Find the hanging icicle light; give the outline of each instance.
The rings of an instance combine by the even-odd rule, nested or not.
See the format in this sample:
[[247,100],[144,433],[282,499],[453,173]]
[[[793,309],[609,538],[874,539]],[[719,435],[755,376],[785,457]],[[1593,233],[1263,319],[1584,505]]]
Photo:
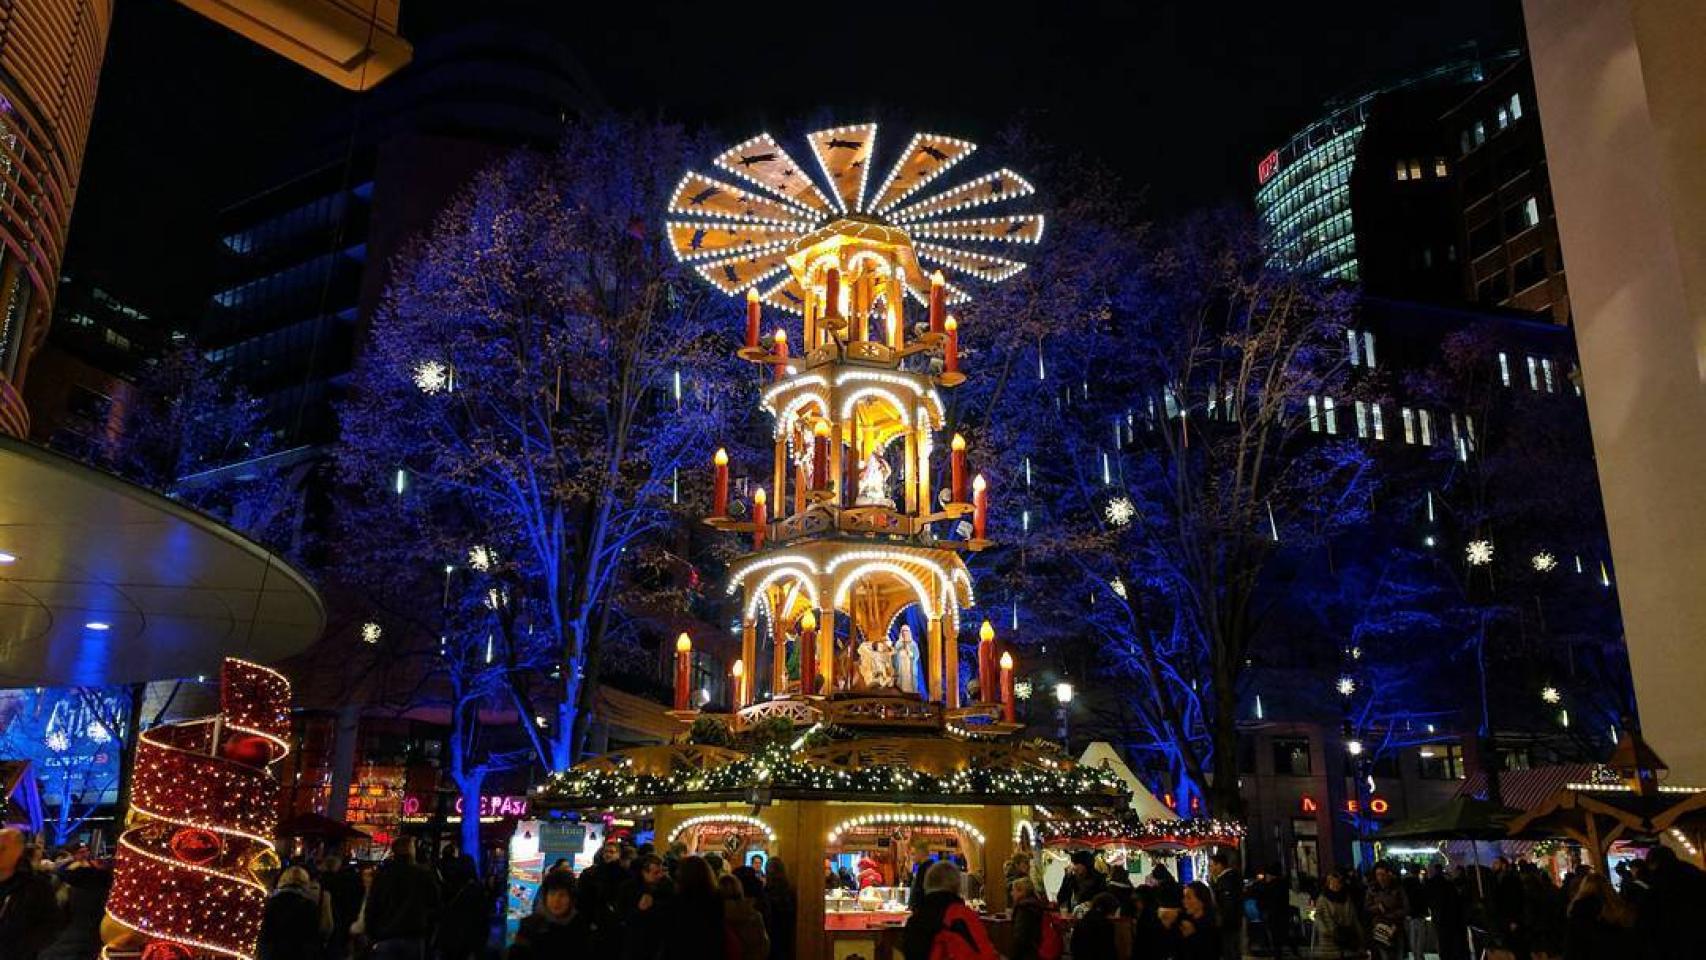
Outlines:
[[1101,451],[1102,475],[1102,481],[1103,485],[1111,485],[1111,463],[1109,454],[1105,451]]
[[1024,458],[1025,483],[1028,490],[1032,485],[1032,473],[1031,458],[1028,456]]

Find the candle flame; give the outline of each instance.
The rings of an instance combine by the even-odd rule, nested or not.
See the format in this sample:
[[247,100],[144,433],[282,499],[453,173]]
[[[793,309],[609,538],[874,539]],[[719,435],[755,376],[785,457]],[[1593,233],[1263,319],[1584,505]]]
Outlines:
[[986,618],[979,629],[979,634],[980,640],[990,641],[994,640],[995,632],[991,623]]
[[1011,671],[1014,666],[1014,661],[1010,652],[1003,652],[1000,658],[1000,668],[1005,671]]
[[985,480],[981,473],[975,476],[972,482],[972,488],[974,492],[980,492],[984,490],[987,485]]
[[692,642],[688,633],[684,632],[678,636],[676,643],[676,649],[678,653],[686,653],[690,651],[692,647]]
[[714,464],[719,467],[727,465],[730,460],[725,448],[718,448],[714,455]]
[[952,438],[950,443],[952,451],[963,452],[966,448],[967,444],[962,435],[955,433]]

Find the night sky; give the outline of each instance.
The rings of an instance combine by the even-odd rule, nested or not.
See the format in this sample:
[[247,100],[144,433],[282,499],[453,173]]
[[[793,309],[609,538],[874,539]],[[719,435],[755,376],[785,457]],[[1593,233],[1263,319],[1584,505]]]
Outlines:
[[[1483,53],[1517,45],[1521,32],[1518,0],[1441,0],[1403,5],[1356,0],[1255,4],[1240,0],[1017,4],[788,5],[786,15],[739,17],[737,10],[773,9],[763,4],[607,2],[403,0],[404,35],[417,40],[474,8],[536,11],[540,27],[565,39],[603,100],[613,107],[719,129],[732,140],[765,129],[798,135],[803,115],[829,107],[839,122],[857,122],[874,109],[915,119],[915,126],[980,141],[1018,117],[1067,151],[1088,153],[1118,171],[1158,218],[1195,205],[1249,201],[1256,160],[1314,115],[1325,101],[1479,48]],[[118,6],[74,218],[66,268],[166,317],[194,318],[211,287],[216,210],[265,186],[301,147],[324,141],[328,118],[352,107],[355,97],[167,0],[128,0]]]

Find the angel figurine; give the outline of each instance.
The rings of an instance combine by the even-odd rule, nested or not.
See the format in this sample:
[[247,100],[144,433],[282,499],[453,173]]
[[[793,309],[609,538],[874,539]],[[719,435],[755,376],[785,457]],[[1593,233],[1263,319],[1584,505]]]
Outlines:
[[893,470],[877,452],[873,450],[860,467],[855,506],[880,506],[893,509],[895,505],[887,492],[887,482]]
[[905,693],[914,694],[918,692],[917,667],[919,660],[919,649],[908,624],[902,624],[895,646],[895,670],[899,689]]

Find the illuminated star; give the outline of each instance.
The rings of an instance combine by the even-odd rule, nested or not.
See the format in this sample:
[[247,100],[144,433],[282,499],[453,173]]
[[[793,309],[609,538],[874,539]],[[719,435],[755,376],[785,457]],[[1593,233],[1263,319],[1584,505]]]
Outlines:
[[1131,523],[1136,513],[1134,504],[1130,498],[1122,496],[1113,499],[1106,505],[1105,512],[1106,520],[1111,524],[1122,527]]
[[1552,704],[1560,703],[1562,698],[1561,693],[1556,687],[1548,685],[1542,688],[1540,694],[1541,698],[1545,703]]
[[488,546],[478,545],[470,549],[468,556],[468,561],[471,568],[480,572],[488,572],[496,559],[496,554]]
[[1031,682],[1027,681],[1016,681],[1014,684],[1014,695],[1016,699],[1023,700],[1027,700],[1031,697],[1033,690]]
[[1347,676],[1343,676],[1338,679],[1336,686],[1337,691],[1340,695],[1348,697],[1354,693],[1356,688],[1356,681],[1351,677]]
[[448,387],[450,375],[449,369],[442,361],[430,360],[417,364],[413,373],[413,381],[418,388],[429,395],[443,391]]
[[370,621],[363,624],[360,631],[362,641],[371,644],[378,643],[382,636],[382,629],[380,625],[375,622]]
[[1494,546],[1490,540],[1478,539],[1468,543],[1466,547],[1466,558],[1469,564],[1475,566],[1484,566],[1491,563],[1494,553]]
[[1557,568],[1558,562],[1554,555],[1544,550],[1532,556],[1531,563],[1535,571],[1545,573]]

